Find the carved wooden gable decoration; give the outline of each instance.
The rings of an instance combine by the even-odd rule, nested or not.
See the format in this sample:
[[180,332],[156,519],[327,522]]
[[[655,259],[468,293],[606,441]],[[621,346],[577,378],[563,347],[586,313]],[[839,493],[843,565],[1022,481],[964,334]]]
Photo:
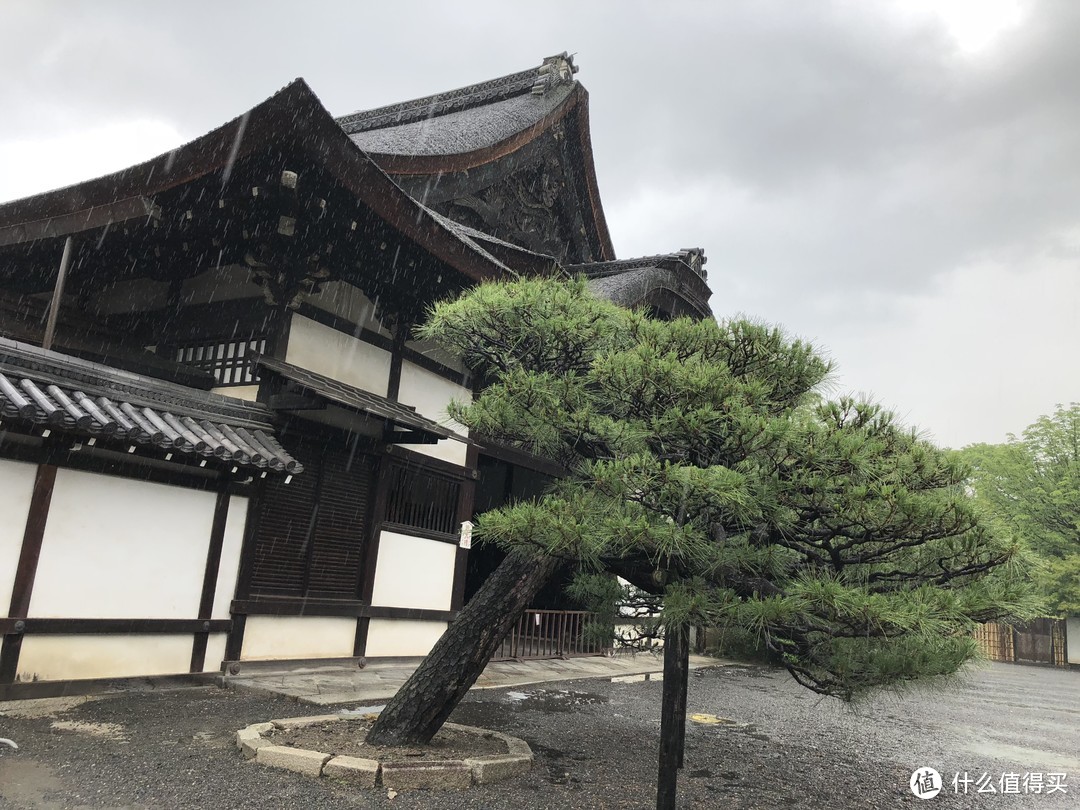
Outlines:
[[588,93],[573,77],[577,69],[570,56],[563,54],[548,58],[537,68],[435,96],[338,118],[346,132],[417,201],[462,224],[570,265],[614,259],[597,187],[588,126]]

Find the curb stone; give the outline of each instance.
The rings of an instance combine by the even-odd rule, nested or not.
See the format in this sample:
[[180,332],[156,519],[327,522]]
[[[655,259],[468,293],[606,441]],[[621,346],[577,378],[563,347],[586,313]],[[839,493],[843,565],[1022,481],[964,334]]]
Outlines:
[[257,723],[240,730],[236,733],[236,743],[246,759],[254,759],[259,748],[271,745],[270,741],[262,737],[263,733],[273,728],[273,723]]
[[277,745],[262,735],[273,730],[289,730],[332,721],[344,722],[351,719],[340,715],[318,715],[304,717],[288,718],[253,724],[236,732],[236,742],[244,757],[266,766],[281,768],[314,777],[324,776],[349,782],[362,787],[375,787],[380,781],[384,787],[394,790],[427,789],[463,789],[475,784],[489,784],[513,778],[529,771],[533,763],[533,753],[526,741],[502,733],[465,725],[446,723],[444,728],[500,741],[506,745],[508,753],[457,760],[427,761],[374,760],[342,755],[335,756],[305,749]]
[[380,763],[376,760],[341,755],[332,757],[323,767],[322,776],[348,782],[361,787],[375,788],[380,769]]
[[298,749],[285,746],[270,745],[258,748],[256,756],[256,763],[293,771],[304,775],[317,777],[321,775],[324,764],[330,759],[331,755],[304,749]]
[[464,760],[422,762],[390,761],[382,764],[381,771],[383,787],[395,790],[430,789],[464,789],[470,787],[473,781],[473,770]]

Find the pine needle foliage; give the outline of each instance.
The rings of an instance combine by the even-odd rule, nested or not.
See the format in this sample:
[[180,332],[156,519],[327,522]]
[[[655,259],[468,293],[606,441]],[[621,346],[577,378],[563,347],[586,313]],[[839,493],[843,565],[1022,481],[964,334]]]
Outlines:
[[657,320],[589,296],[584,280],[532,279],[486,284],[435,308],[418,335],[462,356],[484,382],[473,402],[452,405],[451,416],[477,433],[552,460],[567,474],[545,497],[486,513],[478,520],[477,536],[507,549],[528,548],[571,561],[583,572],[576,595],[602,598],[613,621],[625,590],[610,586],[616,573],[661,607],[663,623],[737,627],[753,634],[801,684],[819,693],[852,699],[868,689],[951,673],[976,654],[970,633],[978,621],[1029,617],[1033,611],[1023,547],[993,534],[980,521],[963,484],[970,473],[957,457],[930,444],[874,403],[847,398],[826,402],[819,393],[832,368],[813,347],[771,326],[749,321]]

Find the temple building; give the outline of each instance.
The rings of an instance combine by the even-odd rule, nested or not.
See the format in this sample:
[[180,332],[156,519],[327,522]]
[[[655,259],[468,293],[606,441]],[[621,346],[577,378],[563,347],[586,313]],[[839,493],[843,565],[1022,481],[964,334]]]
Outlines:
[[587,94],[565,53],[528,70],[431,97],[334,118],[301,79],[206,136],[114,174],[0,205],[0,612],[0,699],[87,690],[117,678],[202,675],[240,669],[248,662],[424,656],[494,562],[463,539],[461,525],[479,511],[537,493],[556,471],[544,461],[471,435],[445,415],[449,400],[470,400],[475,382],[457,358],[413,339],[411,330],[432,303],[486,280],[544,273],[585,275],[595,292],[627,307],[644,307],[660,317],[710,317],[703,251],[691,249],[641,259],[617,260],[605,222],[592,158]]

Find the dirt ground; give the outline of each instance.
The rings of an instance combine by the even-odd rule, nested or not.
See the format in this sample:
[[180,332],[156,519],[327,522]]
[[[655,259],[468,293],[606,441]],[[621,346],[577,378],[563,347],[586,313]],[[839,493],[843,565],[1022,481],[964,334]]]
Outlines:
[[[383,790],[354,790],[244,761],[233,745],[234,731],[256,721],[325,712],[281,698],[232,690],[198,689],[168,692],[130,692],[92,699],[0,704],[0,734],[21,746],[16,751],[0,745],[0,808],[449,808],[648,808],[654,804],[661,682],[618,683],[592,680],[471,693],[451,720],[505,732],[529,741],[538,759],[532,773],[509,782],[452,793],[401,793],[391,800]],[[1060,809],[1080,807],[1080,672],[995,664],[969,672],[963,681],[946,690],[919,689],[902,698],[883,695],[853,710],[803,691],[784,674],[755,667],[725,667],[693,673],[687,711],[730,719],[727,723],[690,723],[685,768],[679,779],[680,806],[690,808],[911,808],[915,807]],[[911,775],[929,768],[942,775],[942,792],[925,803],[908,788]]]

